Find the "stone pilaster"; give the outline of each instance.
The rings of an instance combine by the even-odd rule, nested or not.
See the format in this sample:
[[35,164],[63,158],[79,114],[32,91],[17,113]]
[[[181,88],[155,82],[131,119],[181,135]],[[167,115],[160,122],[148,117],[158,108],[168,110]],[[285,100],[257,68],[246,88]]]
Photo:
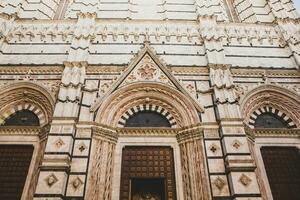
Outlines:
[[225,161],[225,168],[229,183],[231,196],[235,199],[260,199],[261,196],[256,177],[255,170],[255,165],[250,152],[241,116],[237,99],[233,90],[233,81],[229,66],[224,66],[220,65],[218,66],[214,65],[210,67],[210,81],[214,91],[214,101],[216,105],[217,117],[220,127],[219,132],[221,140],[221,144]]
[[[209,176],[209,180],[211,192],[212,199],[225,198],[230,198],[230,191],[229,187],[228,180],[225,170],[225,164],[223,151],[222,144],[220,140],[219,127],[217,123],[215,122],[218,118],[218,113],[216,108],[215,101],[213,97],[215,92],[213,87],[211,87],[212,84],[210,82],[207,92],[211,93],[209,98],[210,104],[205,105],[205,112],[201,115],[203,119],[204,137],[204,144],[206,156],[207,167]],[[224,49],[221,42],[222,38],[222,34],[218,31],[217,26],[216,20],[214,16],[205,16],[203,17],[199,17],[199,22],[202,38],[203,38],[207,57],[208,66],[216,68],[219,66],[223,66],[225,62]],[[219,75],[219,70],[215,72]],[[210,78],[212,77],[210,73]]]
[[182,170],[183,182],[184,199],[189,200],[209,199],[209,193],[207,175],[206,170],[206,166],[204,153],[203,140],[203,130],[197,127],[195,127],[190,129],[181,131],[177,134],[177,138],[179,145],[180,149]]
[[[214,133],[207,133],[205,142],[206,151],[208,159],[209,173],[213,199],[224,198],[233,198],[237,199],[244,198],[260,198],[260,193],[254,171],[255,165],[251,156],[248,145],[242,121],[238,103],[234,90],[233,80],[230,69],[230,65],[226,64],[224,49],[222,43],[223,34],[218,28],[214,16],[206,17],[199,17],[200,29],[206,50],[209,69],[210,86],[213,92],[213,97],[216,119],[219,124],[219,130],[210,130]],[[225,164],[225,171],[220,167],[214,168],[211,166],[224,166],[223,161]],[[214,136],[208,140],[207,136]]]
[[48,134],[48,138],[42,163],[40,167],[40,172],[35,193],[34,199],[45,199],[47,196],[47,199],[63,199],[64,197],[67,179],[70,168],[71,154],[72,152],[73,140],[75,132],[75,120],[71,118],[59,119],[57,120],[54,118],[51,125],[50,133]]
[[113,164],[115,151],[115,147],[117,142],[118,136],[115,130],[111,130],[107,128],[101,127],[93,127],[93,136],[91,156],[91,161],[89,167],[89,172],[87,193],[86,194],[85,199],[90,200],[108,200],[112,199],[112,180]]
[[211,195],[213,199],[224,198],[230,198],[230,193],[227,175],[225,169],[225,163],[224,156],[222,148],[222,144],[220,140],[219,127],[216,123],[204,123],[202,124],[204,135],[204,144],[206,156],[207,165],[209,177],[211,189]]
[[89,150],[91,141],[91,127],[83,128],[79,126],[77,131],[76,124],[78,120],[80,104],[82,95],[82,88],[84,85],[87,64],[88,52],[88,48],[90,43],[93,38],[93,25],[95,17],[93,14],[79,14],[77,23],[69,53],[68,59],[64,63],[65,67],[63,73],[53,119],[47,143],[35,194],[33,199],[55,199],[84,198],[86,177],[89,159]]

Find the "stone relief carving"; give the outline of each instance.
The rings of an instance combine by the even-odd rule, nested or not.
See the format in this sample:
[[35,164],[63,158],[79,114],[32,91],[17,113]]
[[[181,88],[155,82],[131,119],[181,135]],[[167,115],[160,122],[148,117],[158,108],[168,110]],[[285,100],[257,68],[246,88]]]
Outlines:
[[243,145],[239,140],[235,140],[232,142],[232,146],[237,150]]
[[56,177],[54,173],[50,174],[50,175],[46,177],[45,181],[49,187],[51,187],[56,183],[58,182],[58,178]]
[[65,145],[64,141],[60,138],[58,138],[54,143],[55,147],[58,149],[62,148],[61,147]]
[[222,190],[226,184],[226,183],[222,178],[218,176],[213,182],[214,185],[220,190]]
[[71,182],[74,189],[77,190],[78,189],[83,185],[83,181],[78,177],[77,177]]
[[240,183],[242,183],[242,185],[247,186],[252,182],[252,179],[247,176],[248,175],[242,174],[239,179]]
[[218,154],[217,153],[219,150],[220,149],[219,146],[214,143],[212,143],[209,147],[210,151],[214,153],[214,154]]
[[127,77],[125,80],[123,85],[126,83],[131,83],[139,81],[148,81],[159,82],[175,87],[164,73],[157,65],[154,61],[150,56],[151,55],[146,54],[143,58]]
[[85,151],[87,148],[87,147],[84,142],[81,142],[77,147],[78,149],[81,153]]

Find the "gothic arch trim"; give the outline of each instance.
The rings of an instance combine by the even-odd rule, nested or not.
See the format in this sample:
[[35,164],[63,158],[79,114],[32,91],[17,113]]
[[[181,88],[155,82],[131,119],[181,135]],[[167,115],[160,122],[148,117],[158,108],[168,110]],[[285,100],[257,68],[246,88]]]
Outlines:
[[296,128],[296,126],[290,117],[284,113],[277,109],[270,106],[265,106],[267,107],[261,107],[255,110],[251,115],[249,121],[249,126],[250,128],[254,128],[255,121],[257,118],[259,116],[264,113],[271,113],[277,115],[278,117],[279,118],[287,124],[289,128]]
[[251,119],[257,115],[262,113],[264,107],[268,107],[272,112],[276,112],[279,117],[283,117],[284,121],[288,122],[288,124],[291,128],[295,128],[300,126],[300,99],[299,95],[287,89],[273,85],[267,84],[258,87],[248,92],[245,96],[241,101],[241,111],[247,125],[248,123],[252,129],[253,127]]
[[33,83],[27,82],[17,82],[19,83],[14,83],[1,88],[0,99],[0,125],[3,124],[5,119],[9,117],[16,112],[22,110],[28,110],[34,112],[39,119],[41,127],[42,126],[50,122],[51,120],[54,107],[54,101],[51,96],[47,91],[47,90],[40,86]]
[[191,100],[178,91],[170,87],[160,83],[139,82],[127,85],[118,89],[102,102],[97,112],[95,121],[109,126],[116,127],[120,127],[119,123],[123,116],[124,118],[126,112],[135,107],[142,105],[153,105],[161,107],[169,113],[168,117],[170,120],[173,116],[172,124],[176,124],[176,127],[181,127],[188,126],[199,123],[200,121],[197,110]]
[[169,122],[171,126],[171,128],[177,128],[177,124],[175,119],[170,112],[161,106],[160,105],[150,104],[141,104],[133,107],[126,111],[121,117],[118,123],[118,127],[123,128],[126,123],[127,120],[132,116],[140,111],[153,111],[158,113],[165,117]]
[[23,102],[24,103],[18,104],[19,105],[13,107],[9,110],[8,111],[1,114],[0,117],[0,125],[2,125],[5,121],[8,117],[9,118],[15,113],[22,110],[27,110],[31,111],[38,117],[40,125],[41,124],[45,124],[46,122],[45,116],[41,109],[37,106],[36,105]]

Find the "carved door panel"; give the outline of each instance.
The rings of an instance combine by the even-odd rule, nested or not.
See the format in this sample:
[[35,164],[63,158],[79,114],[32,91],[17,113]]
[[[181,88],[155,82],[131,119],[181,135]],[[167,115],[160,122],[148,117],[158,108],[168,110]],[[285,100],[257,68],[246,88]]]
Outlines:
[[300,200],[300,193],[299,189],[300,183],[300,157],[299,150],[294,147],[262,147],[261,150],[262,156],[268,179],[274,200]]
[[21,197],[27,176],[32,156],[33,150],[33,146],[25,145],[0,145],[0,199],[11,200],[17,200],[21,199]]
[[176,190],[174,168],[174,164],[173,151],[171,147],[140,146],[127,146],[123,148],[122,157],[122,168],[121,177],[120,200],[139,200],[143,199],[156,200],[176,200]]

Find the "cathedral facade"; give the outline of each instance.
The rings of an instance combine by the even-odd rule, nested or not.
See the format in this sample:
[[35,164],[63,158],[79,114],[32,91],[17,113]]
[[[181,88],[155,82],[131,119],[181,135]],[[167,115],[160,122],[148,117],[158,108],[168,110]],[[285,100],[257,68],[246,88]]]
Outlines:
[[300,167],[300,18],[291,0],[70,0],[0,0],[0,199],[11,200],[260,200],[300,200]]

